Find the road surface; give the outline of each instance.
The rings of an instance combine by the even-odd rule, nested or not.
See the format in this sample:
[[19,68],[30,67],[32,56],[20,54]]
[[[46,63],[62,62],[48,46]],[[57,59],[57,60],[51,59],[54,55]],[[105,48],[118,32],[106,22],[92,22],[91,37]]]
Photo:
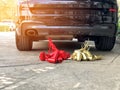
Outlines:
[[[39,53],[42,51],[47,51],[48,47],[47,48],[48,41],[34,42],[33,49],[32,51],[18,51],[15,45],[15,37],[14,32],[4,32],[0,33],[0,90],[120,90],[120,44],[118,43],[117,42],[113,50],[109,52],[97,51],[94,46],[94,44],[91,44],[91,48],[90,51],[94,54],[99,55],[103,55],[102,60],[96,61],[86,61],[78,62],[70,60],[63,61],[61,64],[52,64],[47,62],[43,62],[39,60]],[[80,44],[75,41],[71,42],[68,41],[64,42],[55,41],[56,44],[59,49],[63,49],[70,52],[71,53],[76,49],[80,47]]]

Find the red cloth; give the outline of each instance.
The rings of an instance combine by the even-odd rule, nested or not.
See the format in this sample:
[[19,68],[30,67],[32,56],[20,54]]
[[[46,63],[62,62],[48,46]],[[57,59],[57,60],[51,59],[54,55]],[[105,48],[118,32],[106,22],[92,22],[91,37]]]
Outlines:
[[39,56],[39,57],[41,61],[45,61],[45,60],[51,63],[60,63],[64,60],[65,60],[70,57],[70,54],[67,52],[63,50],[58,50],[56,46],[55,46],[50,38],[49,39],[49,50],[47,54],[45,52],[41,52]]
[[42,61],[45,61],[45,52],[41,52],[39,57],[40,57],[41,62]]

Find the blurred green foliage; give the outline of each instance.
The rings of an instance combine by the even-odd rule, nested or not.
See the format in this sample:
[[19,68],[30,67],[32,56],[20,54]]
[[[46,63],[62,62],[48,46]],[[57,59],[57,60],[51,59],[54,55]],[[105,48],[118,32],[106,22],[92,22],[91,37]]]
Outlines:
[[120,32],[120,8],[118,11],[118,32]]

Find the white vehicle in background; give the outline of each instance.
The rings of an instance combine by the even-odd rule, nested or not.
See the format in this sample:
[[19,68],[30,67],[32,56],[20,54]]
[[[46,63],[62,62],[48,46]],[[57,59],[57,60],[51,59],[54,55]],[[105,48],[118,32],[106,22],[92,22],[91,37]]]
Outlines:
[[1,26],[5,26],[10,28],[7,28],[11,31],[15,31],[16,27],[16,25],[14,21],[10,20],[2,20],[0,23]]

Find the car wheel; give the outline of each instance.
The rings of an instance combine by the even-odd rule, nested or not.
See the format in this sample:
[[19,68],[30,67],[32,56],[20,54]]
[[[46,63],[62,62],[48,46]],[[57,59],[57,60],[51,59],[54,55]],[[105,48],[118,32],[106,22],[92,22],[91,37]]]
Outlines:
[[113,49],[115,43],[116,37],[98,37],[96,41],[95,42],[96,49],[103,51],[109,51]]
[[16,32],[16,45],[18,50],[23,51],[28,51],[32,49],[32,42],[29,37],[22,36],[18,36]]

